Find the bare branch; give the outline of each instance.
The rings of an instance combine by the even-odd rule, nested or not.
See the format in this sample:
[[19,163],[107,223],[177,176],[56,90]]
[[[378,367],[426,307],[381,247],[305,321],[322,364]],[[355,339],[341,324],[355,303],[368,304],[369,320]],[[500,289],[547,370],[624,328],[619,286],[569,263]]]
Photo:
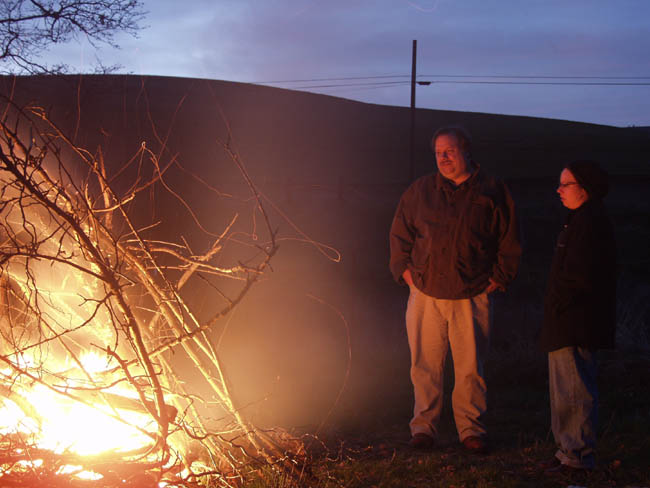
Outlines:
[[[239,168],[263,221],[247,239],[234,240],[239,214],[235,211],[217,234],[207,231],[190,205],[165,179],[165,173],[181,166],[173,155],[168,162],[160,159],[165,150],[150,151],[145,144],[134,149],[135,156],[122,165],[105,161],[101,148],[94,154],[78,146],[51,122],[43,110],[23,111],[8,100],[0,126],[0,334],[0,361],[9,368],[0,373],[0,396],[15,402],[27,417],[36,417],[37,428],[29,434],[32,440],[4,455],[0,441],[0,472],[3,456],[11,466],[37,452],[43,457],[38,437],[47,417],[29,407],[34,385],[39,385],[55,396],[53,403],[63,400],[84,405],[145,435],[146,446],[125,453],[118,461],[131,469],[141,469],[155,480],[190,486],[202,477],[226,487],[246,482],[255,471],[251,467],[266,467],[289,475],[296,472],[296,461],[271,434],[252,427],[232,399],[226,376],[209,331],[241,302],[253,285],[265,274],[279,246],[260,197],[237,152],[229,145],[225,146],[232,162]],[[136,225],[133,215],[143,188],[166,192],[208,240],[202,253],[194,252],[187,241],[171,242],[147,237],[152,227]],[[200,320],[183,294],[190,280],[208,286],[207,291],[215,296],[215,311],[208,320]],[[199,392],[207,388],[223,414],[219,423],[203,420],[196,403],[206,403]],[[140,164],[126,194],[120,194],[112,184],[116,174],[133,174],[127,167],[136,161]],[[248,258],[222,257],[223,247],[242,242]],[[202,279],[228,281],[230,299]],[[30,5],[49,15],[60,14],[51,3],[32,1]],[[101,471],[98,460],[80,456],[74,458],[77,463]],[[191,382],[175,364],[177,357],[192,365]],[[93,368],[87,363],[89,353],[102,356],[102,367]],[[52,452],[50,462],[61,463],[69,459]],[[204,454],[195,459],[188,450],[189,443]],[[208,192],[221,203],[229,194]],[[127,232],[115,236],[113,228],[119,223]],[[131,420],[126,412],[142,414],[144,420]],[[78,181],[79,168],[86,170],[87,179]]]
[[[61,73],[67,71],[67,66],[61,64],[49,66],[37,61],[51,45],[66,43],[84,38],[95,48],[102,44],[119,47],[114,40],[117,33],[125,33],[135,36],[141,28],[140,24],[146,13],[140,0],[6,0],[0,3],[0,65],[5,66],[0,72],[21,74],[50,73]],[[100,65],[100,71],[105,72],[111,68]]]

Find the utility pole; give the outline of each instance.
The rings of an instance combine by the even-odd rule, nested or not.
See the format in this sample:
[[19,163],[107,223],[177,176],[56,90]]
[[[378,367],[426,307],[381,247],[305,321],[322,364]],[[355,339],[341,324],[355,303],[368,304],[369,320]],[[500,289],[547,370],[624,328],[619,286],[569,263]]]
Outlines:
[[410,149],[409,172],[409,181],[413,181],[415,177],[414,146],[415,140],[415,113],[416,115],[415,107],[416,73],[417,42],[417,40],[413,40],[412,53],[412,64],[411,87],[410,121]]

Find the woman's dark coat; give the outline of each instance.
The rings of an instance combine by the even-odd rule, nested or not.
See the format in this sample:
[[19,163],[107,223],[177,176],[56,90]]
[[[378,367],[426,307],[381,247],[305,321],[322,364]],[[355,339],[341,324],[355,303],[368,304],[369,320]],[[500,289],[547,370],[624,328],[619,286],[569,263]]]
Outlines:
[[615,340],[616,282],[616,253],[613,228],[600,199],[586,201],[581,207],[570,212],[559,236],[551,268],[544,306],[544,318],[540,338],[540,347],[547,352],[570,346],[576,346],[590,349],[613,348]]

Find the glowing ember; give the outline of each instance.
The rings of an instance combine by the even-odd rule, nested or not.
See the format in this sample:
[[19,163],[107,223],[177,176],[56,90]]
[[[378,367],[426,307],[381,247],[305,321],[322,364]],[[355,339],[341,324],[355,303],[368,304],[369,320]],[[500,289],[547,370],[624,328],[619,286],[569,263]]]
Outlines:
[[[111,405],[110,400],[102,401],[101,394],[96,394],[91,406],[39,384],[21,388],[15,383],[12,387],[12,396],[17,396],[22,399],[17,403],[10,397],[4,400],[4,406],[0,411],[1,425],[0,434],[19,433],[25,434],[41,448],[51,450],[58,453],[69,452],[81,455],[94,455],[107,451],[130,451],[152,444],[152,439],[141,431],[148,428],[155,431],[155,425],[147,413],[117,408]],[[99,366],[106,367],[106,361],[101,362],[97,355],[89,355],[83,364],[86,371],[100,371]],[[114,387],[110,389],[110,393],[127,397],[134,394],[130,391]],[[33,407],[34,411],[25,411],[24,402]],[[73,389],[67,389],[71,395],[79,395]],[[38,418],[34,418],[34,412],[38,412]]]

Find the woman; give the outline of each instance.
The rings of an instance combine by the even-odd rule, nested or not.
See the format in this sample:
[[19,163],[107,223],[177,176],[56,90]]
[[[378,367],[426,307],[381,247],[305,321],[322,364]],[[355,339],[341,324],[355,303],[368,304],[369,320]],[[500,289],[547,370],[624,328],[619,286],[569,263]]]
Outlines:
[[550,273],[544,306],[544,317],[540,340],[541,346],[548,355],[552,429],[558,449],[553,460],[545,465],[551,471],[568,471],[592,469],[595,464],[594,454],[596,435],[598,392],[596,379],[597,373],[595,351],[602,348],[614,348],[615,334],[616,282],[615,274],[616,262],[615,242],[611,223],[602,201],[608,191],[608,176],[597,163],[590,161],[576,161],[566,166],[561,173],[557,191],[563,204],[570,211],[559,235]]

